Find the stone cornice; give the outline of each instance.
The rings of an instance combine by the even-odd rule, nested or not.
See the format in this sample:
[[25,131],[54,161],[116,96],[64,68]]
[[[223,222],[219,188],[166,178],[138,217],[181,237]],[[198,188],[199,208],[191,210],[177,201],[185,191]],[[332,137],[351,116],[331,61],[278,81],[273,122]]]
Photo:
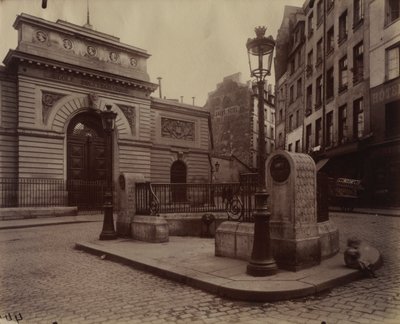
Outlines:
[[196,106],[192,106],[176,102],[163,99],[159,99],[151,97],[151,108],[154,109],[160,110],[193,116],[208,118],[210,114],[209,112],[201,107]]
[[18,129],[17,127],[17,132],[18,136],[24,135],[37,137],[48,138],[63,139],[65,138],[65,134],[46,130],[46,131],[38,129],[30,128],[23,128],[19,127]]
[[24,63],[30,64],[59,73],[63,73],[83,76],[94,80],[99,79],[126,87],[132,87],[150,93],[157,89],[158,85],[153,83],[134,79],[115,75],[106,72],[102,72],[65,63],[29,54],[14,50],[10,50],[3,61],[8,67],[12,62],[16,62],[17,64]]

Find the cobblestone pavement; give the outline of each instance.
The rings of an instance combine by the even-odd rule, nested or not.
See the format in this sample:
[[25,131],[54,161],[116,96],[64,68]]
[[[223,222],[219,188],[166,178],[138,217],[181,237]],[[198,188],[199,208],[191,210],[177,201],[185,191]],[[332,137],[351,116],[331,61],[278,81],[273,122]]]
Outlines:
[[73,249],[75,241],[95,240],[101,229],[101,223],[74,224],[0,231],[0,316],[23,316],[19,323],[212,323],[383,323],[400,323],[400,218],[367,215],[335,214],[331,217],[340,228],[342,241],[350,235],[355,235],[369,242],[382,251],[385,266],[379,270],[377,279],[366,279],[336,288],[320,296],[311,298],[273,303],[250,303],[233,301],[219,297],[115,263]]

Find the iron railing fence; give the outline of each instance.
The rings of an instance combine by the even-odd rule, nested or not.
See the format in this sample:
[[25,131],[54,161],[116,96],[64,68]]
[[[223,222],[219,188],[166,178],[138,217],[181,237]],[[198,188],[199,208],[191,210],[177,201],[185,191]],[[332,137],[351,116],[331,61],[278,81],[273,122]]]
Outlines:
[[41,178],[0,178],[0,208],[15,207],[46,207],[69,206],[78,206],[78,211],[94,213],[103,211],[103,200],[106,183],[102,181],[69,180]]
[[67,192],[65,189],[65,184],[64,180],[56,179],[26,178],[0,178],[0,207],[32,207],[55,206],[62,206],[67,204]]
[[173,184],[167,183],[146,183],[136,183],[136,213],[144,215],[155,215],[161,213],[183,213],[216,212],[227,212],[228,218],[232,220],[251,222],[254,205],[254,195],[257,184],[251,182],[243,183],[177,183]]
[[[95,213],[103,211],[104,195],[106,188],[106,181],[102,180],[67,180],[66,183],[68,195],[68,206],[77,206],[79,212],[84,212]],[[116,206],[114,202],[114,211]]]

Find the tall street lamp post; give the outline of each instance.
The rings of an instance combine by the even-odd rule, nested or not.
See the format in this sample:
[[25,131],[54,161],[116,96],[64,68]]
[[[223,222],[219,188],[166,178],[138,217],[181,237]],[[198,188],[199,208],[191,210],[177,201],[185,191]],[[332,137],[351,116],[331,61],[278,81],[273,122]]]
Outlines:
[[272,36],[265,37],[266,27],[261,26],[255,28],[256,37],[252,39],[248,39],[246,45],[248,53],[251,77],[255,77],[257,82],[258,94],[258,143],[257,166],[259,177],[259,184],[255,196],[254,229],[254,238],[251,258],[247,266],[247,274],[254,276],[267,276],[275,274],[277,270],[276,264],[272,256],[269,221],[271,214],[268,212],[267,205],[268,194],[266,190],[265,173],[266,150],[265,131],[264,102],[264,89],[266,76],[270,75],[273,53],[275,42]]
[[101,116],[103,128],[105,132],[106,145],[105,146],[106,174],[106,186],[104,196],[104,206],[103,204],[104,212],[103,227],[102,231],[100,235],[100,240],[112,240],[118,238],[114,228],[113,211],[113,192],[112,188],[113,178],[113,169],[112,165],[113,159],[112,147],[113,139],[113,134],[115,126],[115,121],[117,114],[111,110],[112,106],[110,105],[106,105],[106,109],[100,112]]

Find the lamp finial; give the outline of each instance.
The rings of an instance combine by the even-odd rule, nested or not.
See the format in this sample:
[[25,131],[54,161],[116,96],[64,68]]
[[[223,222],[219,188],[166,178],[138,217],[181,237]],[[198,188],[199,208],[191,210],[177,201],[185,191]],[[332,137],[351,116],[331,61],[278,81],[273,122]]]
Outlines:
[[255,28],[255,31],[257,38],[263,38],[265,35],[265,33],[267,29],[265,26],[259,26]]

